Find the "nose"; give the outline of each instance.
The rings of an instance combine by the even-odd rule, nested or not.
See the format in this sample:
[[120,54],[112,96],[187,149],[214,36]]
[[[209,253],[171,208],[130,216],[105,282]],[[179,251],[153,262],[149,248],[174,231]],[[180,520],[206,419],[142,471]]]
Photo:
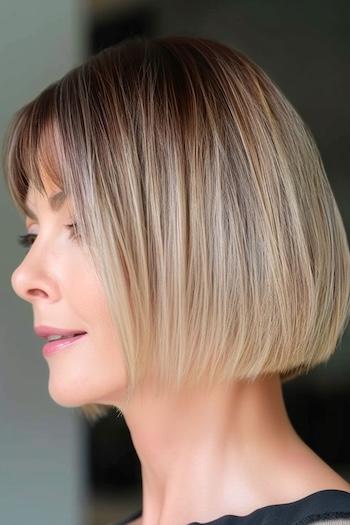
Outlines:
[[31,259],[30,254],[26,254],[28,255],[14,271],[11,276],[11,285],[15,293],[22,299],[31,303],[32,303],[38,298],[46,298],[48,297],[53,298],[55,292],[55,288],[44,266],[37,261],[38,260]]

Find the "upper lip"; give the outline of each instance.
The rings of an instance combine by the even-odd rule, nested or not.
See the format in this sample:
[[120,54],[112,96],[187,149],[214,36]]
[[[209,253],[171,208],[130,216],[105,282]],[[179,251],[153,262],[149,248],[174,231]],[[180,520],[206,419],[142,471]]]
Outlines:
[[73,335],[79,333],[87,333],[83,330],[79,329],[66,329],[55,327],[41,325],[39,326],[35,326],[34,329],[35,332],[39,337],[46,338],[50,335],[60,335],[64,336]]

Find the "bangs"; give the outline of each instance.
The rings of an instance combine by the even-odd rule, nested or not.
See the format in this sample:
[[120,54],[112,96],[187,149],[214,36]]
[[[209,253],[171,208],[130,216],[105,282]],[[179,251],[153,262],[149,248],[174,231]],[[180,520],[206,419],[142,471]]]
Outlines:
[[46,187],[56,187],[64,191],[59,158],[59,145],[56,121],[54,114],[54,104],[55,84],[42,92],[40,96],[23,107],[14,115],[5,138],[3,156],[5,180],[12,198],[18,210],[29,217],[33,216],[26,205],[26,198],[30,186],[42,194],[48,195]]

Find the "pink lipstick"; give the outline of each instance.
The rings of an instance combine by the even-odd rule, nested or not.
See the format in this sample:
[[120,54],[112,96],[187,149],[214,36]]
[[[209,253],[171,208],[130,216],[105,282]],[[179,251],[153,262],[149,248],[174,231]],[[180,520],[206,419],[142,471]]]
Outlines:
[[47,343],[43,346],[42,352],[44,356],[48,356],[72,346],[88,334],[84,333],[71,337],[66,337],[62,339],[54,340]]
[[65,349],[70,346],[76,343],[83,337],[88,333],[80,329],[71,329],[61,328],[49,326],[39,325],[34,327],[34,331],[38,336],[48,340],[48,343],[44,345],[43,350],[43,355],[48,356],[61,350]]

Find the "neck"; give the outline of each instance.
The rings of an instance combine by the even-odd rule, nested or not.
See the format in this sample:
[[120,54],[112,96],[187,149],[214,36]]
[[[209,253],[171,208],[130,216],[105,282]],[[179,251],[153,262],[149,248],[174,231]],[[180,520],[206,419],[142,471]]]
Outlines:
[[271,468],[281,469],[286,457],[286,444],[299,439],[291,425],[285,408],[279,375],[263,377],[253,382],[237,381],[227,386],[218,386],[210,390],[202,388],[183,389],[180,393],[157,397],[151,393],[151,389],[144,388],[125,406],[118,404],[128,426],[134,446],[141,463],[143,498],[143,525],[189,523],[193,521],[213,519],[232,512],[233,504],[237,512],[244,512],[250,504],[254,507],[261,496],[261,502],[266,501],[266,492],[271,490]]

